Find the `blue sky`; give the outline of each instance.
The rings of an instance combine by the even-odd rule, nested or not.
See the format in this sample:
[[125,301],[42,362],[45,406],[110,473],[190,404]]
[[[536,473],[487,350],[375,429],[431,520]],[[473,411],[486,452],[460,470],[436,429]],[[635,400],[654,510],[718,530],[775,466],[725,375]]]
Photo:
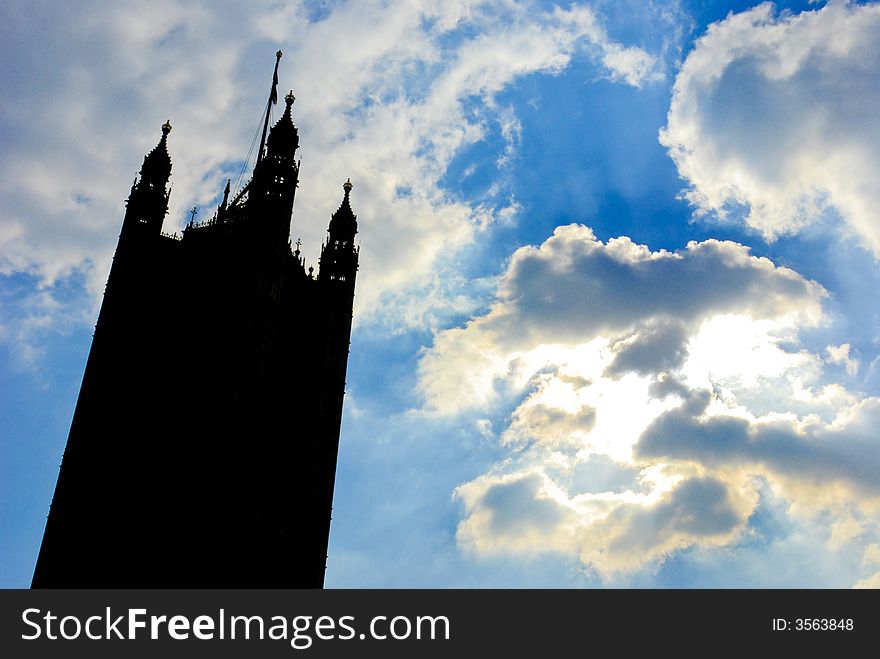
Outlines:
[[[228,176],[236,183],[265,102],[275,49],[283,49],[279,84],[294,91],[303,165],[292,230],[312,264],[346,178],[351,176],[362,250],[327,575],[329,587],[880,587],[880,447],[874,430],[880,421],[880,227],[878,223],[880,4],[869,2],[669,2],[407,1],[229,3],[158,0],[152,3],[5,3],[0,24],[0,64],[5,88],[0,113],[0,586],[28,586],[131,178],[170,117],[173,192],[166,231],[181,227],[190,207],[213,208]],[[168,329],[169,349],[184,340]]]

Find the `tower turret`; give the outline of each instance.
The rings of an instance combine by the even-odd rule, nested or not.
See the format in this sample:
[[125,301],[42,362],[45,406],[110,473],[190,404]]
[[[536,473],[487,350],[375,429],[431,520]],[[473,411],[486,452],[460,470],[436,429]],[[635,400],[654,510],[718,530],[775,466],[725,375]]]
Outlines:
[[338,281],[349,281],[352,288],[358,265],[358,250],[354,244],[354,238],[357,233],[357,219],[350,206],[350,193],[353,187],[349,178],[343,186],[344,192],[344,198],[339,208],[333,213],[328,229],[328,237],[322,249],[320,264],[319,280]]
[[171,161],[167,148],[167,137],[171,130],[170,121],[166,121],[162,128],[162,136],[156,147],[145,156],[141,170],[132,187],[130,195],[126,202],[126,212],[123,224],[123,235],[131,233],[158,235],[161,229],[164,218],[167,213],[170,193],[167,186],[171,171]]
[[255,167],[252,181],[250,185],[248,204],[249,215],[255,229],[271,237],[271,241],[286,245],[289,237],[291,216],[296,188],[298,184],[299,163],[294,158],[299,145],[298,131],[292,120],[292,108],[295,98],[291,91],[285,98],[286,108],[282,116],[270,131],[267,142],[265,154]]

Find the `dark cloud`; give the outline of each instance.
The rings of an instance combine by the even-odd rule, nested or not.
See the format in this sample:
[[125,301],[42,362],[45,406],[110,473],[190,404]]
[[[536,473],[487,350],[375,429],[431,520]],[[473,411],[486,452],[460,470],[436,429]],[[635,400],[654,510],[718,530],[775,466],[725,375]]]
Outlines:
[[661,415],[647,428],[634,448],[634,455],[641,460],[669,459],[694,461],[712,468],[731,466],[758,465],[782,476],[797,478],[813,484],[841,483],[873,496],[880,495],[880,446],[875,429],[880,419],[880,401],[871,398],[859,406],[850,422],[842,427],[818,425],[799,430],[791,421],[753,423],[746,419],[732,416],[716,416],[700,418],[704,405],[686,405]]
[[[516,345],[553,342],[564,343],[580,342],[602,333],[614,335],[631,330],[648,321],[660,321],[644,338],[672,345],[684,327],[720,313],[744,313],[756,318],[768,318],[815,307],[823,292],[820,286],[791,270],[776,266],[768,260],[751,256],[748,247],[732,242],[712,240],[690,244],[680,252],[653,252],[623,236],[604,243],[597,240],[589,228],[578,225],[560,226],[540,248],[522,248],[515,253],[499,288],[500,303],[485,322],[498,338]],[[645,351],[622,357],[637,362],[645,360]]]
[[686,344],[689,337],[688,329],[680,323],[668,322],[644,327],[627,337],[614,343],[612,347],[615,353],[615,358],[605,371],[605,376],[620,377],[632,371],[644,375],[651,375],[677,368],[683,363],[687,356]]
[[690,401],[695,396],[695,392],[677,379],[667,374],[661,374],[657,381],[650,384],[648,392],[651,396],[655,398],[661,399],[671,395],[676,395],[686,401]]
[[664,498],[653,507],[627,506],[618,508],[602,524],[616,527],[617,531],[607,547],[611,551],[631,552],[638,551],[648,552],[666,543],[675,536],[685,536],[695,540],[703,537],[725,535],[729,534],[745,521],[742,510],[735,505],[724,482],[714,478],[708,477],[685,480],[679,484]]
[[567,510],[556,501],[547,497],[542,494],[543,479],[537,474],[530,474],[520,479],[496,483],[488,487],[482,497],[480,505],[490,513],[489,531],[494,534],[504,536],[532,530],[549,531],[565,520]]

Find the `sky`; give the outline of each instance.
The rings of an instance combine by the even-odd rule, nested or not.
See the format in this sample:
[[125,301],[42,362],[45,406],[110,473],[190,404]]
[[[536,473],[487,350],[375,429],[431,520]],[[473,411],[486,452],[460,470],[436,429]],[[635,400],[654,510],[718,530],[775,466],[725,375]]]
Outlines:
[[[171,119],[172,199],[164,230],[179,230],[193,205],[209,216],[229,178],[239,186],[267,97],[277,48],[282,50],[279,92],[293,89],[302,163],[291,232],[312,265],[349,176],[361,250],[326,582],[327,587],[725,588],[880,587],[880,221],[880,117],[880,3],[837,0],[765,3],[682,0],[547,2],[536,0],[401,0],[233,2],[184,1],[47,3],[7,0],[0,11],[0,502],[0,587],[27,587],[30,581],[131,180]],[[170,327],[160,340],[171,349],[186,340]]]

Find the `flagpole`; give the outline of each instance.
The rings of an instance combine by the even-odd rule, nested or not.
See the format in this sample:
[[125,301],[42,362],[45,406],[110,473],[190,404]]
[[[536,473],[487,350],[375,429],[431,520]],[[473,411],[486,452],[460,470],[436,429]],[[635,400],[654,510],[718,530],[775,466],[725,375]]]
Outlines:
[[270,112],[273,104],[277,103],[278,66],[283,53],[279,49],[276,53],[276,61],[274,70],[272,87],[266,110],[259,151],[258,153],[257,164],[259,164],[263,159]]

